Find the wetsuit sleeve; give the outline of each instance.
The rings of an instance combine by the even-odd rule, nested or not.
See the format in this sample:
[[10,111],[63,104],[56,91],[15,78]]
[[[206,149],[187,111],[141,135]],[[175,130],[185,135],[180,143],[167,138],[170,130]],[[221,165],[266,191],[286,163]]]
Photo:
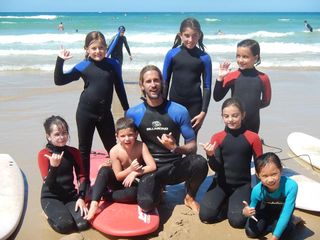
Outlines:
[[202,59],[204,64],[203,81],[203,99],[202,110],[203,112],[207,112],[211,97],[212,76],[212,64],[210,56],[206,54],[205,56],[200,58]]
[[269,78],[267,75],[263,74],[264,75],[260,75],[261,81],[262,79],[263,88],[261,104],[260,108],[263,108],[269,106],[271,99],[271,86]]
[[57,57],[56,64],[54,72],[54,81],[56,85],[64,85],[69,83],[80,78],[81,74],[80,71],[78,71],[76,67],[74,67],[69,71],[66,73],[63,72],[63,69],[64,59]]
[[287,226],[289,222],[291,219],[295,206],[295,202],[297,194],[298,188],[297,184],[294,180],[290,179],[287,179],[285,186],[285,191],[286,199],[282,210],[280,215],[273,233],[273,235],[279,238]]
[[114,83],[116,92],[117,94],[123,109],[125,111],[129,109],[129,104],[128,102],[126,93],[122,77],[121,68],[118,62],[117,61],[113,61],[112,64],[115,70],[116,74],[116,78]]
[[171,50],[166,54],[163,67],[163,74],[164,86],[163,95],[166,100],[168,97],[169,88],[172,74],[172,61],[173,55]]
[[79,184],[79,189],[78,193],[80,198],[84,199],[86,194],[86,189],[87,181],[85,181],[85,175],[83,166],[83,162],[81,156],[80,151],[74,148],[70,148],[70,151],[73,156],[73,157],[75,160],[76,165],[75,166],[74,165],[77,178],[77,180]]
[[262,199],[261,200],[262,192],[261,194],[262,186],[260,181],[252,190],[251,195],[250,204],[250,208],[256,208],[256,207],[259,201],[260,203]]
[[126,49],[129,55],[130,57],[131,55],[131,54],[129,46],[127,42],[127,40],[125,36],[123,36],[123,41]]
[[51,155],[51,153],[45,149],[38,153],[38,163],[40,171],[43,181],[43,183],[49,187],[49,188],[54,184],[56,180],[58,167],[53,167],[51,166],[49,161],[44,155],[46,154]]
[[229,90],[230,87],[226,86],[225,88],[223,85],[223,81],[220,81],[216,80],[215,85],[213,92],[213,98],[215,101],[219,101],[223,99],[226,95]]
[[221,170],[222,166],[222,161],[221,146],[219,142],[219,136],[217,135],[213,135],[210,141],[211,144],[216,144],[216,148],[213,156],[208,156],[208,160],[209,166],[213,171],[218,172]]

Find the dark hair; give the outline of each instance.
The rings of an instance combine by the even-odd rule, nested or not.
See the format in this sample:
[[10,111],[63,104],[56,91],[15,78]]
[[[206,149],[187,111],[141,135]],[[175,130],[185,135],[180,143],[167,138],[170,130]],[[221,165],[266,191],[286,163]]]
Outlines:
[[[200,36],[199,40],[198,41],[199,48],[203,51],[205,51],[205,47],[203,43],[203,32],[202,32],[200,24],[198,20],[190,17],[183,20],[180,25],[180,33],[182,33],[184,32],[186,28],[190,28],[194,30],[199,32]],[[181,45],[181,38],[178,33],[175,38],[173,47],[171,48],[175,48],[180,45]]]
[[232,105],[238,108],[241,113],[244,114],[245,114],[245,112],[242,102],[238,99],[234,97],[233,97],[226,99],[223,103],[221,107],[221,111],[222,113],[223,109]]
[[258,56],[257,61],[255,65],[259,65],[261,63],[260,50],[260,46],[258,42],[252,39],[246,39],[241,41],[237,44],[237,48],[240,47],[246,47],[250,48],[251,52],[252,52],[253,56]]
[[123,118],[119,118],[116,122],[115,126],[116,132],[117,133],[121,130],[129,128],[135,130],[133,131],[137,131],[137,129],[132,118],[131,118],[121,117]]
[[126,30],[124,26],[123,25],[118,27],[118,31],[122,32],[126,32],[124,31]]
[[[141,86],[143,85],[144,79],[143,77],[146,72],[151,71],[156,71],[158,74],[161,81],[161,93],[163,93],[163,85],[164,87],[163,81],[163,77],[161,71],[157,66],[153,65],[146,65],[145,68],[144,66],[140,72],[139,79],[139,85]],[[142,92],[142,93],[145,97],[145,92],[143,91]]]
[[56,125],[58,128],[66,130],[69,135],[69,127],[67,123],[62,117],[53,115],[52,116],[46,119],[43,124],[46,134],[49,135],[51,134],[53,125]]
[[[101,32],[97,31],[94,31],[90,32],[86,35],[84,48],[86,49],[91,45],[93,41],[100,41],[106,48],[107,46],[106,41],[104,36]],[[86,53],[85,57],[87,60],[88,56],[88,53]]]
[[257,174],[259,175],[263,167],[270,163],[274,163],[279,170],[282,171],[283,168],[281,162],[280,158],[274,153],[272,152],[267,152],[258,157],[255,161],[255,169]]

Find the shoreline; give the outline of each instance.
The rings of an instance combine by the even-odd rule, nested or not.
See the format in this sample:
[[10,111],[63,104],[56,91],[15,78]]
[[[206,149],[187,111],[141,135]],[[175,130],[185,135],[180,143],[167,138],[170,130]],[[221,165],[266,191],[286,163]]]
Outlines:
[[[41,179],[37,163],[37,153],[45,144],[45,136],[42,124],[45,118],[53,114],[62,115],[70,125],[71,146],[77,146],[77,131],[75,121],[75,113],[79,97],[83,87],[82,80],[63,86],[54,86],[52,72],[24,71],[0,72],[0,85],[2,92],[0,99],[0,109],[1,113],[0,124],[1,131],[0,146],[1,152],[10,154],[16,161],[26,176],[28,187],[28,207],[21,227],[15,239],[53,239],[68,238],[68,236],[54,232],[47,223],[42,213],[40,202]],[[258,67],[269,75],[272,87],[272,98],[270,106],[261,110],[261,130],[259,135],[270,145],[280,147],[283,151],[278,155],[282,158],[290,157],[290,151],[286,143],[286,138],[290,132],[295,131],[305,132],[320,138],[319,118],[320,119],[318,91],[320,87],[320,70],[306,70],[294,69],[286,70],[276,69],[272,70]],[[161,220],[159,230],[147,236],[148,239],[201,239],[212,238],[213,234],[218,239],[247,239],[243,230],[231,228],[227,221],[210,225],[201,223],[198,217],[183,205],[183,196],[184,192],[183,183],[174,187],[170,187],[165,195],[164,203],[159,206]],[[206,119],[203,126],[199,132],[198,142],[208,142],[212,134],[223,129],[223,125],[220,115],[221,102],[215,102],[211,99]],[[305,219],[307,224],[297,230],[296,239],[320,239],[320,214],[311,213],[296,209],[295,214]],[[130,106],[140,103],[140,91],[138,85],[138,71],[124,71],[124,79],[130,79],[130,82],[125,84]],[[298,161],[290,159],[282,162],[287,166],[320,182],[320,175],[301,165]],[[93,229],[81,233],[85,239],[119,239],[107,237]],[[112,107],[115,120],[124,113],[116,99]],[[96,132],[92,149],[102,149],[102,144]],[[202,195],[210,179],[209,175],[200,190]],[[216,74],[213,72],[213,87]],[[265,151],[274,150],[266,147]],[[203,154],[202,150],[198,149],[199,154]]]

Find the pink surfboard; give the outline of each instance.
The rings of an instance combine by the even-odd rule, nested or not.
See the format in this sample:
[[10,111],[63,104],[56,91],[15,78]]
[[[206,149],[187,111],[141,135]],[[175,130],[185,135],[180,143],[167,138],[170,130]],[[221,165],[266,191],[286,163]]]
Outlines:
[[[140,207],[136,204],[127,204],[121,203],[100,201],[98,211],[95,217],[91,222],[92,226],[96,229],[106,234],[114,236],[121,236],[125,237],[138,236],[145,235],[153,232],[157,230],[159,226],[159,215],[157,210],[147,213],[142,212]],[[105,161],[108,156],[107,152],[103,151],[95,151],[91,153],[90,160],[91,167],[90,168],[90,175],[91,183],[93,184],[96,178],[97,173],[101,164]]]

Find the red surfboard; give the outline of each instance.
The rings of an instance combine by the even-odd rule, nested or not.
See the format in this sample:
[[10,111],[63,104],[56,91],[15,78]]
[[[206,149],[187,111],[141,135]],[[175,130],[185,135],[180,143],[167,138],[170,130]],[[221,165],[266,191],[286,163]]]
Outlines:
[[[125,237],[132,236],[139,236],[154,232],[158,229],[159,225],[159,214],[156,208],[154,212],[146,213],[142,212],[140,207],[136,204],[128,204],[112,202],[100,201],[99,208],[95,217],[91,222],[92,226],[96,229],[106,234],[114,236],[121,236]],[[107,151],[93,151],[90,156],[90,174],[91,184],[95,181],[99,167],[108,157]]]

